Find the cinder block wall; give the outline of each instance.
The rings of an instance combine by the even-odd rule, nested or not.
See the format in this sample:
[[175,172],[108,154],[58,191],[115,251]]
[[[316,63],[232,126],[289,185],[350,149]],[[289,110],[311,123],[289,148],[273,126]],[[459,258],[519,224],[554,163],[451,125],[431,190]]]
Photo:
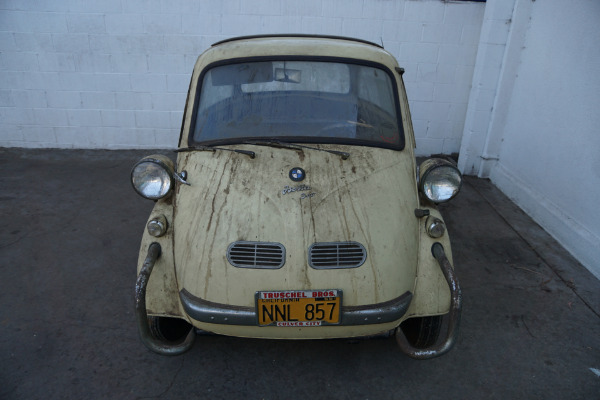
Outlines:
[[383,44],[407,70],[405,76],[417,138],[418,154],[450,153],[459,151],[485,3],[432,0],[331,0],[275,1],[213,0],[197,1],[175,0],[28,1],[2,0],[0,4],[0,147],[96,148],[170,148],[176,145],[191,71],[197,56],[214,42],[231,36],[268,33],[304,33],[352,36]]

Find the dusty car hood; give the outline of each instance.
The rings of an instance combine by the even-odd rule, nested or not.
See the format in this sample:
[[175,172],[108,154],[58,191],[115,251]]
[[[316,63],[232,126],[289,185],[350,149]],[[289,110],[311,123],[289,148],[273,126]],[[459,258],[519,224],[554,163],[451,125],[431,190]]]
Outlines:
[[[222,150],[179,153],[178,171],[187,170],[189,186],[179,185],[175,194],[174,235],[174,258],[179,289],[208,301],[241,306],[253,306],[256,291],[269,290],[343,289],[344,305],[373,304],[393,299],[414,288],[417,262],[418,226],[413,210],[418,206],[414,170],[410,152],[358,146],[320,145],[314,146],[350,152],[350,159],[344,160],[338,155],[307,149],[300,151],[252,145],[228,146],[256,152],[256,158],[252,159],[246,155]],[[282,268],[268,270],[233,267],[226,257],[228,246],[235,241],[279,242],[286,248],[286,260]],[[309,266],[307,256],[308,247],[316,242],[336,242],[351,241],[362,243],[367,252],[366,262],[358,268],[317,270]],[[288,175],[293,167],[304,168],[307,177],[301,182],[293,182]]]

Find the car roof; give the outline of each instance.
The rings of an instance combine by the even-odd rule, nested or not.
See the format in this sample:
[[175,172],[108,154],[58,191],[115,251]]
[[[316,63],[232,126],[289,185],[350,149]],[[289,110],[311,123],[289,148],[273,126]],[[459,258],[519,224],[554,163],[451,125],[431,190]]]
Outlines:
[[330,35],[321,35],[299,34],[263,34],[261,35],[251,35],[234,37],[219,41],[211,45],[213,46],[217,46],[225,43],[243,40],[255,39],[268,38],[314,38],[321,39],[344,40],[351,41],[360,43],[367,44],[381,48],[384,46],[362,39],[342,36]]
[[385,65],[391,70],[398,66],[396,58],[381,46],[365,40],[338,36],[291,34],[282,34],[280,35],[266,35],[244,36],[223,40],[214,44],[199,56],[195,68],[195,73],[214,63],[225,62],[233,60],[248,60],[263,57],[283,57],[287,58],[302,57],[353,59]]

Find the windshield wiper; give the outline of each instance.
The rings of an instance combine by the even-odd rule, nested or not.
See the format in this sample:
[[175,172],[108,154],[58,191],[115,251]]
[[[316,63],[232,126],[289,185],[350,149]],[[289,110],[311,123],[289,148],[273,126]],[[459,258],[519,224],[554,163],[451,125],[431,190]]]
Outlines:
[[339,155],[344,161],[350,157],[350,153],[339,151],[326,149],[322,149],[299,144],[295,143],[290,143],[277,140],[266,140],[262,141],[258,140],[256,141],[250,141],[242,142],[245,144],[258,145],[296,150],[308,149],[327,152],[333,154]]
[[231,149],[218,147],[206,146],[196,146],[192,147],[177,149],[176,148],[175,152],[179,152],[200,151],[210,151],[214,152],[217,150],[229,151],[238,153],[246,155],[253,159],[255,158],[256,154],[252,151],[236,149]]

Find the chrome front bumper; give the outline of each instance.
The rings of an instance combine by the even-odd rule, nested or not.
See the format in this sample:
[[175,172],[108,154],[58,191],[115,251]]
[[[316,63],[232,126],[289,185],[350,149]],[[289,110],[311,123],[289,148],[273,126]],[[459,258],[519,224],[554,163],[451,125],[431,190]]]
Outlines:
[[[451,297],[451,304],[448,316],[448,328],[444,339],[438,344],[425,349],[417,349],[410,345],[399,327],[396,331],[396,339],[401,350],[409,356],[418,359],[428,359],[443,355],[452,348],[458,335],[458,327],[460,322],[462,303],[461,289],[451,264],[445,254],[443,247],[440,243],[435,243],[432,247],[432,253],[438,262],[442,272],[449,286]],[[136,304],[136,315],[141,341],[151,350],[162,355],[178,355],[188,350],[193,344],[195,336],[195,330],[191,329],[187,336],[179,343],[166,342],[154,336],[149,328],[145,297],[147,284],[154,265],[161,252],[161,246],[157,243],[152,243],[148,249],[148,253],[137,279],[135,296]],[[259,323],[254,307],[245,307],[214,303],[195,297],[184,289],[180,293],[180,299],[187,314],[192,318],[201,322],[218,324],[255,326]],[[396,321],[402,318],[406,312],[412,299],[412,293],[406,292],[401,296],[387,302],[361,306],[342,306],[342,316],[341,325],[347,326],[358,325],[379,324]]]
[[[244,307],[210,302],[190,294],[187,290],[183,289],[180,293],[180,299],[186,312],[191,318],[200,322],[229,325],[239,325],[254,326],[258,325],[258,317],[254,307]],[[399,320],[406,312],[412,299],[412,293],[407,292],[399,297],[386,302],[361,306],[343,306],[340,326],[354,325],[380,324]]]

